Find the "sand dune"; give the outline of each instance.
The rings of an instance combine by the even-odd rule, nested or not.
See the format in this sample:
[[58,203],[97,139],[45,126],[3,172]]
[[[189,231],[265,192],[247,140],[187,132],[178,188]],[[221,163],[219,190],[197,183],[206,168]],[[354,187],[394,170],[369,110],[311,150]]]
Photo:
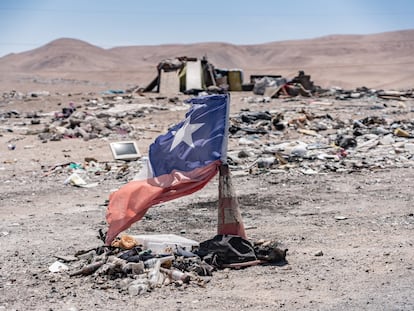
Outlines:
[[345,88],[364,86],[375,88],[412,88],[414,84],[414,30],[401,31],[367,35],[334,35],[306,40],[283,41],[252,45],[237,45],[216,42],[188,44],[175,44],[152,46],[129,46],[104,49],[79,40],[66,38],[58,39],[36,49],[16,54],[11,54],[0,58],[0,91],[14,90],[52,89],[69,91],[80,90],[103,90],[109,88],[125,88],[138,85],[145,87],[156,74],[156,66],[161,60],[178,56],[207,57],[217,68],[241,68],[245,74],[245,82],[249,81],[249,74],[280,74],[289,78],[294,76],[300,69],[311,75],[315,83],[324,87],[339,86]]

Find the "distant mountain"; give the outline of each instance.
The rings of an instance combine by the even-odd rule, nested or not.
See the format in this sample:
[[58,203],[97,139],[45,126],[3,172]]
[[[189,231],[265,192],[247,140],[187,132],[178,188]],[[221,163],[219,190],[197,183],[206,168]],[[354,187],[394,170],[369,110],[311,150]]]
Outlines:
[[70,70],[73,71],[107,70],[123,64],[116,56],[111,54],[111,52],[80,40],[75,39],[61,38],[53,41],[41,47],[25,52],[6,56],[0,59],[0,69],[3,66],[10,66],[15,70],[22,72],[41,71]]
[[156,74],[156,66],[163,59],[181,56],[198,57],[207,56],[210,62],[219,68],[239,68],[245,71],[245,82],[249,81],[248,74],[280,74],[287,77],[292,77],[300,70],[305,70],[317,84],[327,87],[335,85],[345,87],[365,86],[379,88],[403,88],[414,87],[414,29],[369,35],[334,35],[311,39],[274,42],[251,45],[237,45],[216,42],[188,44],[175,44],[152,46],[129,46],[104,49],[80,40],[66,38],[55,40],[41,47],[26,52],[8,55],[0,58],[0,87],[4,90],[33,83],[32,87],[42,83],[49,87],[65,87],[57,84],[72,81],[68,87],[77,87],[83,83],[73,83],[82,80],[87,87],[94,87],[138,85],[145,86]]

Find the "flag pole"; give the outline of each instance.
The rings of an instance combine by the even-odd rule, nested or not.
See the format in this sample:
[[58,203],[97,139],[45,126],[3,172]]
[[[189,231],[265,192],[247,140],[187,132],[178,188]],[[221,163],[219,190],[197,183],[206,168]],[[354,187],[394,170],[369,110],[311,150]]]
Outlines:
[[230,171],[227,161],[227,147],[228,135],[229,121],[230,99],[230,95],[228,95],[227,100],[226,120],[225,133],[224,137],[225,141],[223,151],[222,163],[219,167],[219,196],[218,211],[217,234],[224,234],[237,235],[247,239],[239,207],[238,200],[233,187]]

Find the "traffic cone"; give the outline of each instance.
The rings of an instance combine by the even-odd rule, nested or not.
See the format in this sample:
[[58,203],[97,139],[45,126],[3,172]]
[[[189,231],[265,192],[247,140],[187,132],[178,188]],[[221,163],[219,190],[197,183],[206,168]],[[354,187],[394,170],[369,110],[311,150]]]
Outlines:
[[219,168],[219,196],[218,217],[218,221],[217,234],[222,234],[237,235],[243,237],[241,238],[247,239],[241,215],[237,198],[233,188],[230,172],[228,165],[222,164]]

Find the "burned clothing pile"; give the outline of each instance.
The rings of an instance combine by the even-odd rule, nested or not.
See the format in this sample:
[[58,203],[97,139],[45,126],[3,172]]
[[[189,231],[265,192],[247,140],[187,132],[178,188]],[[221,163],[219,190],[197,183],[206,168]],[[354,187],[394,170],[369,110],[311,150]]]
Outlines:
[[223,267],[227,264],[242,263],[257,260],[257,259],[253,245],[248,241],[239,236],[231,235],[217,235],[213,238],[201,243],[196,253],[207,263],[219,268]]
[[153,253],[151,249],[145,249],[142,245],[130,244],[124,249],[127,244],[120,243],[117,247],[111,246],[104,246],[86,251],[81,251],[74,255],[79,259],[69,274],[70,277],[89,276],[99,284],[111,282],[116,282],[122,291],[126,291],[131,295],[139,295],[159,287],[170,285],[181,286],[188,284],[195,284],[203,287],[216,270],[227,268],[233,268],[237,269],[260,264],[286,264],[286,255],[287,249],[283,250],[278,247],[276,242],[261,242],[253,243],[239,236],[233,235],[217,235],[211,239],[204,241],[190,251],[178,245],[163,253]]

